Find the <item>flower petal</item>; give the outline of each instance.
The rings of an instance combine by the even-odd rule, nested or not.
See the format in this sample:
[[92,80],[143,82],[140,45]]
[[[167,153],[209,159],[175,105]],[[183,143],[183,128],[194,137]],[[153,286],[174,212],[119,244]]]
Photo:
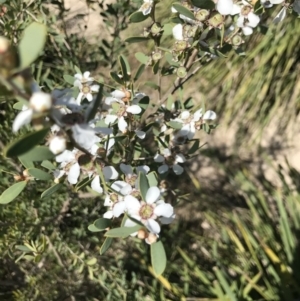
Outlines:
[[141,206],[141,204],[138,199],[130,195],[128,195],[124,197],[124,201],[126,204],[126,206],[128,213],[130,216],[137,215],[139,210]]
[[78,163],[76,163],[72,165],[69,171],[68,176],[68,182],[71,184],[76,184],[78,180],[78,178],[80,174],[80,167]]
[[111,219],[114,215],[112,210],[110,210],[105,213],[103,215],[104,218]]
[[141,113],[142,110],[140,106],[136,105],[132,105],[128,107],[127,106],[126,112],[128,112],[132,114],[137,114]]
[[154,208],[154,212],[157,216],[161,216],[166,217],[168,218],[172,216],[174,212],[174,207],[169,204],[165,203],[161,203],[161,204]]
[[126,175],[131,175],[133,174],[133,170],[131,166],[129,165],[128,165],[121,163],[120,166],[121,171]]
[[164,162],[165,159],[164,156],[160,155],[161,154],[156,154],[154,157],[154,161],[158,163]]
[[100,184],[100,178],[97,174],[97,176],[95,176],[91,183],[91,188],[95,191],[101,194],[103,193],[103,189]]
[[119,175],[115,168],[111,166],[105,166],[102,170],[105,180],[109,180],[116,179],[118,176]]
[[176,216],[174,213],[171,217],[163,217],[159,218],[159,221],[163,224],[169,224],[174,221],[174,220]]
[[145,199],[148,204],[150,204],[154,203],[159,199],[160,195],[160,191],[158,187],[154,186],[152,187],[150,187],[147,192],[146,195]]
[[215,120],[217,116],[215,112],[210,110],[206,111],[203,117],[204,120]]
[[233,1],[231,0],[218,0],[218,2],[216,8],[219,13],[223,15],[229,15],[233,9]]
[[135,132],[138,138],[143,139],[145,138],[146,134],[144,131],[135,130]]
[[175,174],[178,175],[182,174],[184,170],[183,167],[179,166],[181,165],[175,164],[174,164],[172,168]]
[[126,208],[126,203],[123,201],[119,201],[121,202],[116,202],[118,203],[114,204],[113,209],[113,213],[115,217],[118,217],[125,212]]
[[166,173],[169,169],[168,165],[165,164],[161,166],[158,168],[158,173],[161,174]]
[[148,229],[151,232],[157,234],[160,232],[160,227],[158,223],[159,222],[157,222],[153,219],[148,219],[145,224],[145,225]]
[[15,132],[16,132],[23,126],[30,123],[32,119],[33,114],[33,110],[32,109],[29,109],[22,111],[18,114],[14,120],[12,128],[14,133]]

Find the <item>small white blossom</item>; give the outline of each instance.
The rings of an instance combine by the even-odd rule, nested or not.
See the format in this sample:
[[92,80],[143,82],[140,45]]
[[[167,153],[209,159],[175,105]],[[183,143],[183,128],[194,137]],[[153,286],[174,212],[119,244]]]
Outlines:
[[[160,232],[160,226],[156,219],[160,217],[161,218],[171,218],[174,214],[174,210],[171,205],[166,203],[160,199],[160,190],[156,187],[150,187],[147,192],[145,197],[145,201],[140,201],[134,197],[130,195],[125,196],[124,200],[125,200],[127,212],[129,216],[143,223],[148,230],[152,233],[157,234]],[[127,218],[125,225],[129,227],[136,224],[131,220]]]
[[178,154],[172,155],[170,150],[168,149],[164,149],[163,151],[163,155],[159,154],[155,154],[154,161],[158,163],[164,163],[158,169],[158,173],[162,174],[167,172],[170,168],[172,168],[175,174],[178,175],[182,174],[184,170],[183,167],[178,164],[179,163],[183,163],[187,160],[185,158],[182,154]]
[[153,0],[144,0],[144,2],[140,8],[139,11],[140,11],[144,14],[142,15],[146,15],[150,14],[153,6]]
[[58,136],[56,136],[52,138],[49,144],[49,148],[52,153],[56,155],[62,152],[66,149],[66,139],[64,137]]

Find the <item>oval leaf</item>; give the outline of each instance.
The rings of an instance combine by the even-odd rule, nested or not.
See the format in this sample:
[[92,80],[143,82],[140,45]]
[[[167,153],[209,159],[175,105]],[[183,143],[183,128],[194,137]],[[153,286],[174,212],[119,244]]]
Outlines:
[[145,64],[141,64],[136,72],[134,79],[134,81],[137,81],[140,77],[144,71],[146,66]]
[[109,248],[110,247],[113,240],[114,239],[110,237],[106,237],[106,238],[100,249],[100,255],[103,255]]
[[40,180],[44,180],[47,181],[52,179],[52,175],[51,175],[48,173],[42,170],[35,168],[29,168],[28,170],[29,174],[35,178]]
[[167,263],[166,256],[166,255],[164,247],[161,241],[158,241],[158,242],[151,244],[151,261],[154,272],[156,275],[157,276],[161,275],[164,271],[166,267],[166,261]]
[[209,0],[191,0],[192,4],[197,7],[199,8],[206,9],[214,9],[215,7],[215,3],[213,1]]
[[111,220],[109,219],[104,218],[100,218],[98,219],[94,222],[94,226],[98,229],[102,231],[108,228],[111,224]]
[[35,147],[21,156],[20,157],[21,160],[33,161],[42,161],[46,160],[51,159],[54,157],[54,154],[50,151],[48,147],[44,146],[37,146]]
[[10,157],[20,156],[20,155],[24,154],[30,150],[35,146],[41,142],[49,132],[49,128],[45,128],[45,129],[27,134],[17,140],[13,141],[12,143],[8,145],[5,151],[5,156]]
[[138,181],[139,189],[141,193],[141,195],[144,201],[146,201],[145,199],[147,191],[148,191],[149,187],[149,185],[147,177],[145,173],[141,172],[139,172]]
[[62,186],[63,188],[63,185],[59,183],[57,184],[56,184],[52,186],[46,190],[41,194],[41,197],[42,199],[50,196],[60,189]]
[[14,200],[24,189],[26,187],[27,181],[23,181],[15,184],[10,187],[3,192],[0,197],[0,204],[7,204]]
[[147,19],[150,15],[148,14],[149,15],[144,15],[143,12],[139,11],[135,12],[129,16],[129,20],[134,23],[142,22],[143,21]]
[[108,231],[105,234],[106,237],[116,237],[125,238],[129,236],[131,234],[135,232],[136,232],[142,228],[142,226],[141,225],[137,225],[133,227],[125,227],[115,228]]
[[19,44],[20,68],[23,69],[31,65],[36,59],[40,53],[43,49],[46,41],[47,33],[47,28],[44,24],[33,22],[24,30],[22,39]]
[[117,58],[119,59],[119,63],[121,68],[121,71],[123,76],[123,80],[125,81],[129,81],[130,79],[130,73],[131,73],[129,64],[125,56],[121,55]]
[[147,41],[150,39],[146,37],[130,37],[126,39],[125,42],[130,43],[135,43]]
[[141,61],[141,63],[146,65],[148,62],[149,58],[150,57],[141,52],[137,52],[136,54],[135,52],[135,57],[140,63]]
[[172,6],[181,14],[193,20],[195,20],[195,16],[194,15],[190,10],[183,6],[177,3],[174,3]]

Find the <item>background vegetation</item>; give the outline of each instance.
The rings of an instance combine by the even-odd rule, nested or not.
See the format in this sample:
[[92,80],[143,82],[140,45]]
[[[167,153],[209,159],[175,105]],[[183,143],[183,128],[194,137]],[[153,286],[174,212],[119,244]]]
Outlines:
[[[300,280],[299,240],[300,222],[300,174],[289,162],[289,156],[284,162],[268,161],[270,153],[282,153],[290,133],[300,129],[296,122],[300,106],[300,60],[299,19],[287,18],[281,25],[270,28],[266,35],[259,33],[251,37],[249,54],[244,58],[232,53],[228,58],[218,59],[204,67],[187,86],[185,93],[200,101],[205,100],[206,107],[216,110],[220,118],[215,134],[222,131],[224,143],[229,140],[230,148],[225,148],[209,136],[203,136],[203,141],[208,142],[201,155],[187,166],[185,176],[168,188],[172,198],[172,189],[179,186],[183,194],[177,205],[177,220],[163,234],[169,264],[163,276],[155,278],[150,267],[148,248],[138,240],[132,239],[129,244],[117,239],[105,255],[100,256],[99,249],[104,239],[102,234],[89,232],[86,227],[103,213],[103,201],[88,191],[79,193],[66,189],[52,198],[40,199],[40,194],[47,186],[31,184],[15,202],[0,206],[0,300],[90,301],[103,300],[273,300],[296,300],[300,298],[299,284]],[[105,1],[85,1],[100,7],[106,34],[99,36],[96,43],[83,35],[85,28],[73,31],[77,22],[84,17],[80,12],[72,17],[62,1],[4,1],[5,9],[0,21],[0,33],[17,43],[24,28],[35,19],[48,25],[50,33],[44,55],[31,67],[35,78],[46,91],[65,85],[62,74],[74,74],[74,64],[108,81],[108,70],[115,67],[118,53],[131,54],[134,50],[123,42],[128,32],[128,16],[138,8],[141,1],[115,1],[108,5]],[[12,139],[11,126],[16,113],[13,107],[14,99],[2,91],[0,101],[0,148]],[[0,193],[14,182],[12,173],[22,173],[22,168],[18,162],[0,156],[1,179]],[[272,143],[260,147],[270,125],[276,127],[274,138],[281,143],[276,147]],[[263,164],[273,171],[273,177],[267,177]],[[243,151],[252,156],[240,156]]]

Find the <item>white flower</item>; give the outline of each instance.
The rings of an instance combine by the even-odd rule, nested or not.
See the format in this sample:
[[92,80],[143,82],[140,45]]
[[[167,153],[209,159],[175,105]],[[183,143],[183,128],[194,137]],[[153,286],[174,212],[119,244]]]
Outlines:
[[74,82],[74,86],[78,86],[78,83],[84,84],[88,83],[92,83],[94,80],[94,78],[92,77],[90,77],[90,73],[91,72],[87,71],[82,74],[78,73],[74,75],[75,80]]
[[172,30],[174,38],[177,40],[181,40],[185,39],[183,37],[183,28],[182,24],[178,24],[174,26]]
[[107,115],[105,119],[105,123],[107,124],[111,124],[118,120],[118,127],[121,132],[124,133],[127,131],[127,127],[128,125],[124,117],[125,117],[129,114],[126,113],[137,114],[141,113],[142,110],[140,106],[136,105],[132,105],[130,106],[121,101],[118,101],[119,105],[118,111],[117,111],[116,115],[110,114]]
[[253,28],[254,28],[259,24],[260,20],[259,16],[254,13],[253,11],[253,7],[248,4],[249,3],[245,1],[241,2],[244,4],[240,5],[235,5],[234,7],[235,12],[233,14],[239,13],[240,15],[236,21],[236,25],[241,28],[244,34],[245,35],[249,35],[253,33]]
[[77,161],[76,156],[78,150],[74,149],[73,151],[66,150],[59,155],[55,158],[57,162],[61,163],[59,167],[63,169],[61,170],[56,170],[54,173],[55,178],[57,179],[63,175],[68,174],[67,178],[69,183],[72,184],[76,184],[78,180],[80,173],[80,167]]
[[150,14],[153,6],[153,0],[144,0],[144,2],[140,8],[139,11],[140,11],[144,14],[142,15],[146,15]]
[[12,126],[13,132],[17,132],[21,127],[30,123],[33,117],[34,113],[42,113],[47,111],[51,109],[52,105],[52,100],[51,95],[48,94],[40,91],[38,91],[33,93],[29,101],[29,109],[25,106],[23,106],[22,110],[16,117],[14,121]]
[[[134,197],[130,195],[125,196],[124,200],[125,200],[127,212],[129,216],[143,223],[148,230],[152,233],[157,234],[160,232],[160,224],[155,220],[159,217],[170,218],[174,215],[174,209],[170,204],[166,204],[163,200],[160,200],[160,192],[158,187],[150,187],[146,194],[145,201],[140,202],[139,200]],[[129,227],[136,224],[131,220],[127,218],[125,225]]]
[[96,131],[87,124],[75,124],[72,128],[72,135],[77,144],[89,151],[91,150],[92,146],[96,143],[102,141],[100,140],[102,139],[97,136],[96,135]]
[[78,81],[78,82],[75,81],[74,85],[77,84],[75,85],[79,88],[80,92],[76,100],[79,106],[83,98],[86,98],[90,103],[93,99],[93,93],[95,93],[99,91],[99,85],[92,85],[88,83],[82,84],[82,83]]
[[218,0],[216,7],[217,11],[221,14],[223,15],[227,15],[231,14],[233,7],[233,0]]
[[49,144],[49,148],[52,153],[56,155],[62,152],[66,149],[66,139],[64,137],[58,136],[56,136],[52,138]]
[[154,160],[154,161],[160,163],[164,163],[158,169],[158,173],[162,174],[167,172],[169,169],[171,167],[176,175],[178,175],[182,174],[184,170],[183,167],[178,164],[179,163],[183,163],[187,160],[185,158],[182,154],[178,154],[172,155],[170,150],[168,149],[164,149],[163,151],[163,155],[157,154],[155,155]]

